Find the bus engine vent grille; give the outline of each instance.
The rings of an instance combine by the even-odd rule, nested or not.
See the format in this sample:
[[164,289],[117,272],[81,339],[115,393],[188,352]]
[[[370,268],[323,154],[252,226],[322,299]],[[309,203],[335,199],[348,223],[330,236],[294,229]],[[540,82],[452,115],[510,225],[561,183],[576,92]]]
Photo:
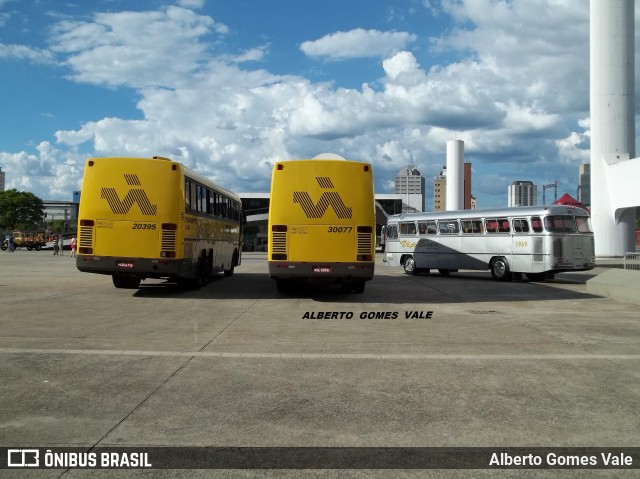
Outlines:
[[93,226],[80,226],[78,245],[80,247],[93,248]]
[[176,230],[163,230],[161,240],[161,251],[174,251],[176,243]]
[[286,246],[287,246],[287,232],[277,232],[273,231],[272,234],[272,254],[286,254],[287,250]]
[[359,255],[370,255],[371,253],[372,237],[372,233],[362,232],[358,232],[357,241],[357,249]]

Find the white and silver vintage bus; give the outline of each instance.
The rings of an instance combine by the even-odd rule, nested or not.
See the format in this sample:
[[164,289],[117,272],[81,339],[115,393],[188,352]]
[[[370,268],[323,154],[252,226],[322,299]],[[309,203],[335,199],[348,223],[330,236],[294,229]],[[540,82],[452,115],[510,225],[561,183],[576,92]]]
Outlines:
[[524,273],[531,282],[552,279],[557,272],[590,270],[595,266],[594,237],[591,226],[589,212],[581,208],[562,205],[506,208],[486,210],[469,210],[421,213],[410,213],[388,216],[386,231],[384,264],[391,266],[403,266],[406,273],[414,274],[437,269],[443,276],[462,269],[475,270],[490,270],[495,280],[507,280]]

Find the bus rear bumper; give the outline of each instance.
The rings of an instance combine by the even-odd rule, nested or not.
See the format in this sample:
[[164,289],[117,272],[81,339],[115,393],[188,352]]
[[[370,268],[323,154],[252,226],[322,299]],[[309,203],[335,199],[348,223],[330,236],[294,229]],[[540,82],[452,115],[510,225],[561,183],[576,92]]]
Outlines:
[[78,270],[82,272],[111,275],[116,274],[123,274],[145,278],[163,278],[180,276],[181,271],[185,270],[186,265],[183,260],[168,259],[132,258],[78,255],[76,259],[76,265]]
[[372,279],[374,272],[374,262],[332,263],[319,263],[276,261],[269,261],[269,274],[272,279],[292,279],[299,278],[311,281],[328,282],[341,282],[354,280],[365,281]]

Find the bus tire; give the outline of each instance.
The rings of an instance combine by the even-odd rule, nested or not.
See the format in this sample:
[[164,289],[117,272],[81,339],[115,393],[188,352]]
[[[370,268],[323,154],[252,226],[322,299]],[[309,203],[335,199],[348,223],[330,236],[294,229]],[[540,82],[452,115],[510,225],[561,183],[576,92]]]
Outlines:
[[545,279],[545,273],[543,272],[541,273],[525,273],[525,275],[530,282],[543,282]]
[[183,279],[179,281],[179,283],[191,290],[197,290],[206,285],[208,280],[208,276],[206,262],[203,258],[205,257],[203,256],[198,259],[196,266],[195,273],[194,277],[187,279]]
[[112,279],[113,283],[116,288],[127,289],[138,289],[140,285],[140,278],[135,276],[125,274],[117,273],[112,275]]
[[225,269],[223,272],[225,277],[230,277],[233,275],[235,266],[237,263],[237,252],[234,252],[234,253],[231,264],[229,269]]
[[494,280],[503,281],[510,279],[511,275],[509,266],[507,260],[503,257],[498,257],[494,259],[491,265],[491,273]]
[[448,276],[450,274],[450,270],[446,269],[438,269],[439,274],[443,276]]
[[412,256],[407,256],[403,264],[405,274],[414,275],[418,272],[417,271],[415,260]]
[[365,281],[356,281],[353,285],[352,289],[354,293],[359,294],[363,294],[365,289]]
[[197,280],[199,283],[199,287],[204,287],[208,283],[210,275],[209,271],[209,267],[207,258],[203,255],[198,261],[197,272]]
[[277,292],[283,294],[290,293],[293,289],[294,284],[293,280],[289,279],[276,279],[276,286]]

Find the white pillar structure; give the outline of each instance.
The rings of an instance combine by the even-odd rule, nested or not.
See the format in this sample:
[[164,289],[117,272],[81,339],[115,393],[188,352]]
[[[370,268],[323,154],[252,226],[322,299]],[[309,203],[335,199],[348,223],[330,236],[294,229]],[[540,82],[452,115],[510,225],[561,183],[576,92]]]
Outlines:
[[638,181],[640,170],[640,159],[629,160],[635,157],[635,99],[634,76],[634,0],[590,0],[590,98],[591,120],[591,210],[595,239],[595,254],[600,257],[621,257],[627,251],[634,251],[635,211],[634,207],[640,204]]
[[446,189],[446,203],[445,207],[447,211],[464,209],[464,142],[461,140],[449,140],[447,143],[447,158],[446,162],[447,166]]

